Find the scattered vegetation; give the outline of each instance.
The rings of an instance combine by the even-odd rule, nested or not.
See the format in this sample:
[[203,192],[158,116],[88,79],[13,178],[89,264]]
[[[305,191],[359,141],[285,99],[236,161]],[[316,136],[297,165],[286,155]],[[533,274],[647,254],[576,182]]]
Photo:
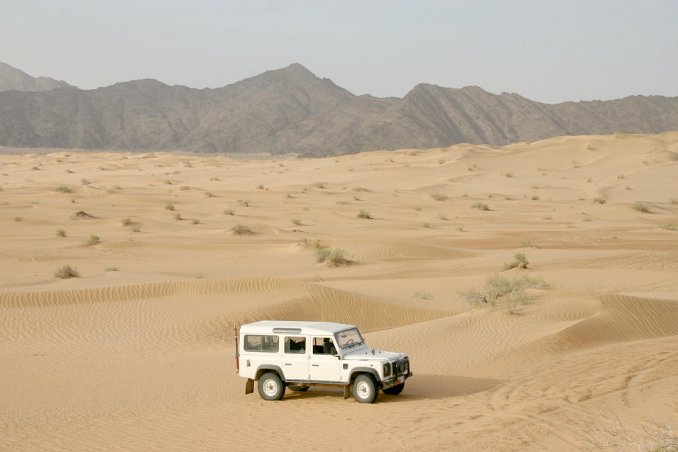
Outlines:
[[110,266],[112,267],[107,267],[106,266],[105,271],[109,272],[113,272],[120,271],[120,268],[115,266]]
[[90,181],[85,178],[84,178],[82,179],[81,180],[81,184],[84,185],[90,185],[91,183],[91,181]]
[[54,274],[55,277],[61,279],[66,279],[80,277],[79,272],[74,268],[69,265],[64,265],[64,266],[56,270]]
[[137,224],[130,218],[124,218],[121,222],[122,226],[132,226],[135,224]]
[[667,224],[660,226],[664,229],[672,231],[678,231],[678,225],[672,224]]
[[477,209],[483,211],[489,211],[490,209],[488,205],[484,203],[480,202],[476,202],[478,203],[473,204],[472,208]]
[[86,243],[88,247],[89,246],[93,246],[98,245],[101,241],[100,237],[99,237],[95,235],[90,235]]
[[296,226],[303,226],[303,222],[302,224],[301,220],[297,219],[292,219],[291,222]]
[[182,215],[180,213],[176,213],[174,216],[174,219],[178,221],[182,221],[183,219]]
[[65,185],[59,185],[55,190],[56,192],[63,193],[72,193],[73,191],[69,186]]
[[210,192],[206,192],[204,193],[205,197],[212,198],[216,196],[212,193]]
[[175,209],[175,208],[174,204],[170,203],[167,203],[165,206],[165,210],[174,211]]
[[239,223],[231,228],[232,233],[235,235],[253,235],[256,233],[248,227]]
[[250,205],[250,201],[247,199],[239,199],[238,201],[239,205],[243,206],[244,207],[249,207]]
[[595,197],[593,201],[594,203],[601,204],[601,205],[606,203],[606,200],[600,197]]
[[535,296],[528,293],[528,289],[546,290],[552,287],[540,277],[524,276],[511,279],[511,280],[500,275],[492,275],[487,280],[484,286],[479,289],[475,288],[464,292],[459,293],[472,307],[483,307],[487,306],[494,308],[502,305],[507,307],[510,313],[514,313],[518,305],[523,304],[535,298]]
[[235,215],[235,211],[234,210],[229,208],[230,209],[226,209],[222,212],[226,215],[230,215],[231,216]]
[[529,241],[523,241],[520,243],[520,247],[523,248],[540,248],[538,244],[535,242],[531,240],[527,240]]
[[56,236],[59,237],[66,237],[66,231],[63,229],[58,229],[56,232]]
[[527,269],[529,262],[525,254],[521,253],[514,254],[513,260],[504,264],[504,270],[509,270],[514,268],[523,269]]
[[434,200],[439,201],[445,201],[449,199],[449,198],[447,195],[439,193],[434,193],[430,195]]
[[358,218],[365,219],[373,219],[373,218],[370,213],[366,210],[365,209],[361,209],[357,216]]
[[192,220],[192,224],[196,225],[200,224],[200,220],[197,218],[193,218]]

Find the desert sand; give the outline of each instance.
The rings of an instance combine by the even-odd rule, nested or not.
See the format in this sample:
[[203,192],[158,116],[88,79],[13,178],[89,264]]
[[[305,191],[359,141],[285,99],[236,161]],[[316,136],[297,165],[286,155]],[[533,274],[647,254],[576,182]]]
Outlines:
[[[185,154],[51,151],[27,154],[4,148],[0,162],[0,450],[521,450],[642,450],[676,442],[678,423],[678,131],[663,134],[562,137],[501,147],[460,145],[440,149],[385,151],[321,159],[275,158],[251,160]],[[409,353],[414,374],[399,397],[381,394],[376,405],[359,404],[333,389],[288,394],[279,403],[244,394],[244,381],[235,374],[233,325],[264,318],[337,321],[359,325],[370,346]],[[472,307],[462,295],[497,274],[510,279],[526,275],[546,281],[551,288],[533,289],[523,304]],[[315,260],[315,244],[345,250],[351,265],[333,267]],[[516,253],[526,254],[528,269],[503,269]],[[69,264],[80,277],[60,279],[54,273]],[[248,228],[253,234],[234,234],[236,224]]]

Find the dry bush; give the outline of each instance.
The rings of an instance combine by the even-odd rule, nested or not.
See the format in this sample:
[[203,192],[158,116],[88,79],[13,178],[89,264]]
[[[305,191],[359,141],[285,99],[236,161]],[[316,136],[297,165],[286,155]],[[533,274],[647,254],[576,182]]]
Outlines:
[[449,198],[447,195],[439,193],[434,193],[430,195],[434,200],[439,201],[445,201],[449,199]]
[[235,215],[235,211],[232,209],[226,209],[222,212],[226,215],[230,215],[231,216]]
[[650,208],[650,206],[646,203],[638,201],[633,204],[632,207],[635,210],[644,213],[651,213]]
[[373,219],[373,218],[370,213],[366,210],[365,209],[361,209],[357,216],[358,218],[365,219]]
[[483,211],[489,211],[490,209],[488,205],[480,202],[478,202],[474,204],[473,203],[472,208],[477,209]]
[[174,204],[170,203],[167,203],[165,206],[165,210],[174,211],[175,209],[175,208]]
[[513,260],[504,264],[504,270],[509,270],[514,268],[523,269],[527,269],[529,263],[525,254],[521,253],[516,253]]
[[595,197],[593,201],[594,203],[601,204],[601,205],[606,203],[606,200],[602,198],[598,197]]
[[95,235],[90,235],[86,243],[87,246],[93,246],[98,245],[101,241],[100,237],[99,237]]
[[56,192],[63,193],[72,193],[73,191],[69,186],[65,185],[59,185],[55,190]]
[[239,223],[231,228],[232,233],[235,235],[253,235],[256,233],[248,227]]
[[500,275],[492,275],[487,280],[484,286],[479,289],[474,288],[468,291],[463,291],[459,294],[473,307],[483,307],[487,306],[494,308],[500,305],[506,306],[510,313],[514,313],[518,305],[523,304],[535,298],[527,293],[527,289],[548,290],[551,286],[540,277],[524,276],[510,280]]
[[66,231],[63,229],[58,229],[56,232],[56,236],[59,237],[66,237]]
[[64,266],[56,270],[54,274],[55,277],[61,279],[66,279],[80,277],[80,276],[77,270],[69,265],[64,265]]
[[327,263],[328,266],[333,267],[345,266],[349,265],[353,262],[346,257],[346,253],[343,249],[339,248],[329,249],[331,248],[318,248],[315,253],[317,262],[321,263],[323,262]]

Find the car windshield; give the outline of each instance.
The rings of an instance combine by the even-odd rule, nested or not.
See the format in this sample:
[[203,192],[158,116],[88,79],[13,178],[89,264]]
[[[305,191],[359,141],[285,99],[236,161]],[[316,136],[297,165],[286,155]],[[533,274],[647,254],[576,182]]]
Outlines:
[[340,348],[343,348],[363,343],[363,339],[358,329],[356,328],[352,328],[338,333],[336,335],[337,342]]

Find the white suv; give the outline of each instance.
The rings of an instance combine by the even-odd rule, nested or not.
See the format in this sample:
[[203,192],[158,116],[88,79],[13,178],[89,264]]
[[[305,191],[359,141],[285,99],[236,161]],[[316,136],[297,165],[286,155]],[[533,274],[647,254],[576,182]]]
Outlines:
[[406,379],[411,376],[408,357],[404,354],[375,350],[367,347],[357,327],[353,325],[325,322],[285,321],[260,321],[241,326],[236,335],[236,358],[239,376],[247,378],[245,394],[254,392],[254,382],[257,381],[259,394],[264,400],[280,400],[284,395],[286,386],[295,391],[307,391],[311,386],[324,385],[337,385],[344,387],[344,399],[352,394],[357,401],[363,403],[374,403],[380,389],[387,394],[397,395],[401,393]]

